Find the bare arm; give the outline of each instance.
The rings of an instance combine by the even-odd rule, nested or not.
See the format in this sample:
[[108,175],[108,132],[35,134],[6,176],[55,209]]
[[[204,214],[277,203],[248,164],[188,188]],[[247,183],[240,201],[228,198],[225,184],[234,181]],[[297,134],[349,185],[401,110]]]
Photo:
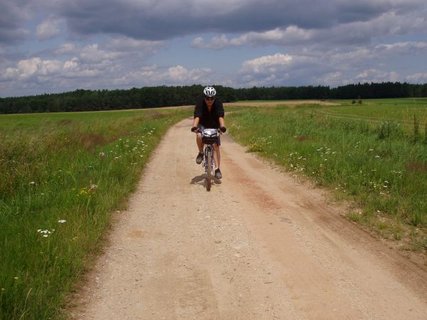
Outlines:
[[223,117],[219,117],[219,121],[220,127],[225,127],[225,122]]
[[193,122],[193,126],[192,124],[193,127],[197,127],[199,123],[200,119],[199,117],[194,117]]

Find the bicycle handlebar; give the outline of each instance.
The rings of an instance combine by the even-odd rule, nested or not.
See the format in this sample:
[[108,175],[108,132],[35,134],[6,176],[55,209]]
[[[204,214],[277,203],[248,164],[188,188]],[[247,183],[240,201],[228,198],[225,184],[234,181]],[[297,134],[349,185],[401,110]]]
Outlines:
[[[191,130],[191,132],[197,133],[201,133],[202,132],[200,128],[198,127],[192,127]],[[219,127],[221,128],[217,128],[217,129],[220,134],[225,133],[227,129],[225,128],[227,127]]]

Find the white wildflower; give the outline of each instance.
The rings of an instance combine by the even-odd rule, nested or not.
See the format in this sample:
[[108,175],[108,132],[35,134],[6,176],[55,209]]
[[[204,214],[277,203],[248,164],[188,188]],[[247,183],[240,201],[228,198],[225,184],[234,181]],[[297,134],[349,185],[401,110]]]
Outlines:
[[55,231],[55,229],[51,229],[53,230],[51,231],[47,229],[43,230],[44,229],[38,229],[37,232],[40,233],[42,237],[46,238],[50,235]]

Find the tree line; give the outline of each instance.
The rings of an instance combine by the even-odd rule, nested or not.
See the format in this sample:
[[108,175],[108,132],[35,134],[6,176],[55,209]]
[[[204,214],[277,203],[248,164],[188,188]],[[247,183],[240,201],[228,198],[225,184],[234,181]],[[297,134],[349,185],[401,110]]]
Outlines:
[[[193,105],[203,90],[203,86],[198,85],[190,86],[163,86],[134,88],[126,90],[84,90],[80,89],[75,91],[56,94],[47,94],[31,96],[0,98],[0,113],[64,112],[71,111],[88,111],[148,108],[170,106]],[[239,100],[270,100],[305,99],[359,99],[386,98],[427,97],[427,84],[414,84],[394,82],[375,83],[351,84],[334,88],[327,86],[272,87],[232,88],[219,85],[215,86],[221,99],[225,102],[231,102]]]

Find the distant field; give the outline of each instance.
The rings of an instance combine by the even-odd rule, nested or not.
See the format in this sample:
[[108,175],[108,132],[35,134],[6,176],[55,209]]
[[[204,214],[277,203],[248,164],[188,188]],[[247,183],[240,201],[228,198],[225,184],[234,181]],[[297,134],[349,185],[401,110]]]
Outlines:
[[356,104],[351,104],[351,106],[347,100],[343,105],[347,108],[338,107],[325,109],[322,113],[334,116],[344,119],[361,119],[370,122],[376,122],[393,121],[402,124],[408,129],[413,129],[414,117],[424,129],[424,126],[427,120],[427,98],[418,98],[416,99],[391,99],[363,100],[362,105]]
[[297,106],[310,104],[323,105],[339,105],[339,102],[330,101],[310,100],[270,100],[252,100],[248,101],[240,101],[228,103],[223,104],[226,107],[275,107],[282,106],[293,107]]
[[140,174],[150,154],[170,125],[191,114],[188,110],[141,110],[106,112],[64,113],[13,115],[0,115],[0,319],[62,319],[61,306],[85,268],[91,264],[90,257],[99,250],[100,241],[109,227],[112,215],[126,206],[126,200],[140,178]]
[[360,102],[348,100],[330,102],[337,105],[320,104],[312,101],[294,103],[270,102],[258,102],[259,108],[250,103],[250,108],[244,108],[244,101],[238,106],[229,106],[227,122],[230,128],[230,134],[247,147],[249,151],[256,152],[284,167],[288,170],[307,177],[318,184],[336,191],[338,197],[352,200],[355,204],[355,210],[349,214],[349,218],[364,224],[386,237],[398,240],[405,249],[427,251],[426,227],[427,223],[427,99],[385,99],[383,100],[364,100]]

